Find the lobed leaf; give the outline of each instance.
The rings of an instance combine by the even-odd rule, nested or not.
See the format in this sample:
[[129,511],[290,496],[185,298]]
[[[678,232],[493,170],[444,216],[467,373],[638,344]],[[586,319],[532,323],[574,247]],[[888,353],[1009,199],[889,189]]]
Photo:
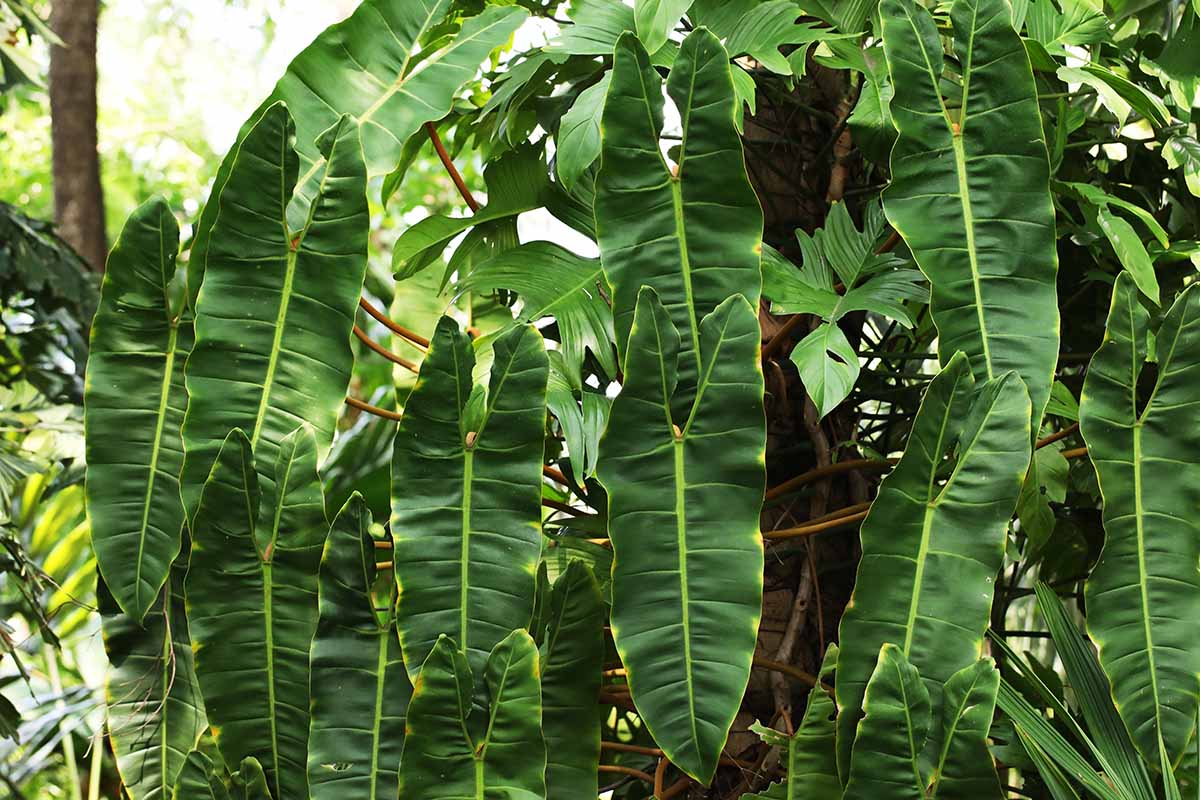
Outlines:
[[486,681],[487,719],[472,708],[471,699],[475,692],[474,679],[468,656],[446,637],[440,637],[427,658],[414,685],[400,767],[400,797],[419,797],[423,800],[464,800],[483,797],[528,800],[546,796],[545,776],[546,752],[541,733],[542,708],[538,681],[539,661],[537,648],[525,630],[514,630],[491,650],[481,675]]
[[[361,496],[354,493],[336,517],[324,546],[318,581],[318,620],[310,652],[311,717],[307,767],[311,800],[359,797],[374,800],[397,797],[398,771],[411,686],[403,662],[394,620],[395,584],[390,575],[377,573],[375,539],[370,535],[371,516]],[[385,580],[382,597],[376,600],[375,588]]]
[[309,649],[317,624],[317,573],[328,528],[316,465],[316,445],[311,430],[298,429],[282,441],[278,450],[275,487],[264,503],[250,440],[237,428],[226,439],[204,487],[192,531],[192,552],[186,580],[186,609],[194,645],[196,669],[217,746],[227,765],[253,757],[263,764],[274,798],[308,797],[306,769],[309,726]]
[[1081,430],[1096,471],[1102,497],[1106,540],[1100,558],[1085,584],[1089,632],[1096,643],[1118,707],[1138,749],[1150,764],[1158,764],[1161,749],[1172,763],[1181,756],[1195,727],[1200,687],[1200,647],[1194,635],[1194,622],[1200,615],[1200,533],[1192,510],[1200,505],[1200,466],[1193,447],[1197,381],[1200,375],[1200,293],[1188,288],[1168,311],[1156,336],[1157,372],[1149,396],[1138,396],[1147,354],[1150,316],[1138,302],[1132,278],[1123,273],[1115,284],[1105,340],[1089,366],[1080,402]]
[[968,355],[977,380],[994,379],[1014,369],[1028,386],[1035,421],[1040,420],[1049,392],[1058,356],[1057,260],[1054,212],[1049,193],[1049,164],[1034,80],[1026,51],[1013,27],[1006,0],[956,0],[951,10],[956,55],[963,71],[961,96],[942,96],[944,54],[931,14],[912,0],[884,0],[880,7],[884,48],[895,94],[890,107],[899,136],[891,155],[892,182],[884,192],[885,211],[894,228],[901,234],[932,286],[931,312],[938,331],[939,354],[944,364],[959,350]]
[[759,356],[759,328],[754,311],[742,296],[730,297],[700,323],[698,344],[701,361],[691,412],[686,417],[676,414],[683,352],[680,335],[653,288],[642,289],[625,359],[625,384],[613,405],[596,473],[609,498],[609,531],[614,553],[611,628],[640,717],[672,763],[702,782],[710,781],[747,684],[761,608],[763,552],[757,521],[765,488],[763,388]]
[[444,633],[462,642],[474,669],[481,674],[490,650],[513,630],[527,625],[532,611],[535,576],[542,546],[540,497],[548,361],[540,335],[530,326],[520,326],[496,338],[489,386],[476,386],[471,377],[476,358],[469,338],[450,317],[441,319],[395,438],[392,472],[392,531],[398,588],[397,625],[408,675],[415,683],[427,656]]
[[439,120],[449,111],[457,91],[475,76],[480,64],[494,48],[505,42],[528,15],[523,9],[511,6],[490,6],[464,22],[455,36],[446,40],[428,41],[453,7],[451,0],[366,0],[349,18],[327,29],[293,60],[272,92],[239,133],[238,142],[218,169],[211,196],[200,217],[188,269],[188,286],[194,301],[208,265],[218,199],[238,158],[244,138],[274,104],[284,101],[293,112],[298,130],[299,200],[293,210],[295,227],[300,226],[324,170],[326,154],[313,144],[321,133],[337,123],[343,115],[350,115],[360,131],[366,169],[370,177],[390,173],[400,160],[405,142],[426,122]]
[[301,424],[312,426],[319,461],[329,450],[353,365],[350,335],[365,271],[369,218],[365,194],[366,176],[357,127],[345,117],[322,136],[323,172],[304,227],[292,230],[286,221],[300,159],[293,147],[294,127],[286,107],[275,103],[235,147],[227,182],[209,204],[216,207],[207,275],[196,306],[196,342],[184,371],[189,403],[183,426],[184,456],[181,480],[185,509],[194,516],[202,485],[230,429],[243,429],[262,472],[257,477],[269,499],[275,487],[270,471],[284,438]]
[[140,206],[129,218],[109,258],[92,329],[84,394],[87,477],[85,488],[93,544],[99,570],[118,605],[138,622],[158,600],[173,562],[180,550],[184,513],[179,498],[179,474],[184,456],[180,430],[187,398],[183,383],[184,364],[193,344],[193,327],[173,293],[179,237],[178,224],[165,201],[157,197]]
[[996,573],[1002,565],[1007,529],[1030,457],[1029,400],[1020,379],[1012,373],[976,386],[965,354],[957,353],[928,386],[900,463],[881,483],[878,495],[861,527],[862,554],[851,600],[840,624],[837,694],[839,709],[839,767],[845,775],[850,767],[850,751],[869,675],[870,653],[890,642],[919,670],[935,710],[942,706],[942,686],[955,672],[978,661],[990,612]]
[[728,298],[740,292],[755,307],[759,298],[762,213],[746,174],[741,142],[733,120],[740,112],[725,50],[713,34],[700,28],[685,38],[666,86],[679,112],[684,132],[677,171],[672,169],[658,146],[663,122],[662,82],[640,42],[630,33],[618,40],[602,122],[602,153],[595,200],[596,231],[603,267],[613,292],[612,305],[619,353],[625,354],[641,287],[653,287],[683,338],[676,415],[684,417],[699,374],[699,321]]

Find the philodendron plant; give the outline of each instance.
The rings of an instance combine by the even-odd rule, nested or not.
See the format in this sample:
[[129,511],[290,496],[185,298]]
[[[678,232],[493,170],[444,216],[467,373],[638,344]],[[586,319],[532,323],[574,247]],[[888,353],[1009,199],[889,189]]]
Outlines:
[[[1198,83],[1170,43],[1134,76],[1126,64],[1142,11],[1071,0],[862,1],[575,0],[571,3],[369,0],[305,48],[238,134],[183,252],[173,210],[152,199],[130,217],[109,259],[86,372],[87,496],[109,661],[107,731],[131,799],[587,800],[598,797],[999,798],[1017,784],[1023,797],[1139,797],[1194,791],[1200,687],[1200,303],[1186,266],[1200,162],[1190,114]],[[1088,693],[1081,723],[1045,667],[1026,664],[1002,638],[1021,581],[1053,574],[1070,466],[1093,465],[1072,492],[1076,518],[1103,517],[1104,553],[1063,587],[1081,584],[1097,660],[1050,588],[1038,590],[1076,694]],[[775,118],[745,110],[782,97],[803,114],[817,82],[844,85],[827,151],[836,154],[820,225],[781,236],[759,144]],[[1141,204],[1086,162],[1088,111],[1144,125],[1174,183]],[[428,214],[389,245],[395,278],[368,269],[382,244],[371,219],[404,200],[410,168],[430,141],[474,214]],[[1113,299],[1102,346],[1064,373],[1060,354],[1059,249]],[[396,364],[395,388],[362,398],[362,364],[382,357]],[[521,241],[516,218],[530,211],[558,220],[558,241]],[[468,152],[482,162],[487,202],[479,203],[451,159]],[[842,568],[817,563],[817,533],[851,539]],[[782,638],[764,622],[764,593],[791,591]],[[858,564],[844,616],[818,588]],[[810,631],[817,656],[837,630],[822,667],[793,659],[798,635]],[[833,477],[853,472],[852,504],[830,511]],[[868,188],[852,196],[844,185],[857,141]],[[1191,8],[1171,2],[1171,25],[1197,27]],[[548,39],[519,53],[512,44],[536,29]],[[1067,385],[1086,370],[1081,401]],[[778,422],[792,402],[802,424]],[[876,392],[890,373],[909,383]],[[787,370],[804,388],[789,400]]]

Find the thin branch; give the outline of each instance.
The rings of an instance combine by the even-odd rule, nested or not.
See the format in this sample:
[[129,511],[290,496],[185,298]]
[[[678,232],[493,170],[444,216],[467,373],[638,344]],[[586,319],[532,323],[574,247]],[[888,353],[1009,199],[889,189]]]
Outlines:
[[543,475],[548,478],[564,486],[570,487],[571,485],[563,473],[553,467],[547,466],[543,466]]
[[364,344],[370,349],[384,358],[405,368],[414,373],[420,372],[416,364],[394,353],[380,345],[373,340],[360,328],[356,325],[353,325],[353,334]]
[[1047,436],[1037,441],[1035,449],[1040,449],[1069,436],[1077,431],[1080,423],[1076,422],[1069,426],[1053,434]]
[[803,486],[818,480],[834,475],[855,470],[872,471],[886,471],[895,463],[894,459],[881,460],[873,459],[852,459],[854,460],[841,461],[811,470],[794,477],[768,490],[765,496],[765,500],[770,501],[790,493]]
[[352,397],[348,396],[344,399],[346,404],[361,411],[386,419],[394,421],[398,421],[402,419],[402,414],[374,406]]
[[1085,457],[1088,455],[1088,448],[1086,446],[1062,451],[1061,455],[1066,459],[1071,459]]
[[598,768],[600,772],[620,774],[634,777],[653,785],[654,781],[654,777],[643,771],[634,768],[621,765],[615,765],[601,764]]
[[543,506],[565,513],[575,517],[583,517],[594,516],[569,505],[553,499],[543,498],[542,503]]
[[843,516],[817,523],[812,523],[791,528],[777,530],[763,533],[763,538],[769,540],[781,540],[808,536],[834,529],[853,525],[862,521],[867,515],[868,511],[864,510],[858,513]]
[[627,744],[619,742],[601,741],[601,749],[617,752],[633,753],[650,756],[659,757],[663,756],[664,752],[658,748]]
[[360,297],[359,305],[373,318],[392,332],[422,349],[428,349],[430,341],[419,334],[404,327],[393,321],[372,304],[364,298]]
[[426,122],[425,128],[443,165],[449,174],[460,194],[473,213],[478,211],[481,206],[471,193],[462,176],[454,164],[444,146],[435,126],[432,122]]
[[819,682],[817,677],[796,667],[757,655],[753,659],[753,666],[787,675],[810,686],[816,686]]
[[662,800],[664,793],[664,786],[666,771],[670,762],[664,757],[660,757],[656,767],[653,784],[654,788],[654,797],[658,800]]

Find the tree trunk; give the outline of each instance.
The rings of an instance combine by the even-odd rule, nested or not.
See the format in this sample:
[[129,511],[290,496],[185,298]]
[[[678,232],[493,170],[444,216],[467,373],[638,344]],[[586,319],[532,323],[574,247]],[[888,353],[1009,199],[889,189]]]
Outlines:
[[103,195],[100,180],[97,126],[97,69],[96,52],[99,6],[99,0],[53,0],[50,25],[66,45],[52,47],[49,77],[55,216],[59,234],[97,271],[103,270],[107,252]]

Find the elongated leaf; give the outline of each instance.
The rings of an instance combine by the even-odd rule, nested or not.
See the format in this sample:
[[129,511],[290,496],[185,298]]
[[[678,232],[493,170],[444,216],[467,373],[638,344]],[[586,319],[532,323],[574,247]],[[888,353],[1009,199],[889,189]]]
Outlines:
[[261,492],[249,439],[240,429],[229,433],[204,487],[192,532],[193,544],[186,582],[187,614],[194,644],[196,669],[217,746],[228,765],[252,756],[263,763],[274,798],[307,797],[306,765],[309,724],[309,648],[317,623],[317,571],[328,528],[316,465],[316,446],[311,431],[300,428],[280,443],[273,491]]
[[1139,305],[1132,278],[1123,273],[1116,281],[1104,344],[1093,358],[1085,380],[1080,409],[1081,429],[1096,470],[1102,496],[1106,540],[1100,559],[1085,585],[1089,633],[1099,647],[1100,661],[1109,677],[1116,703],[1136,745],[1150,764],[1157,764],[1161,745],[1173,763],[1180,757],[1195,725],[1200,678],[1200,643],[1195,635],[1195,620],[1200,618],[1200,531],[1193,510],[1200,505],[1200,466],[1193,443],[1200,445],[1195,422],[1200,364],[1200,294],[1190,288],[1170,308],[1157,335],[1157,374],[1151,395],[1140,399],[1138,388],[1147,353],[1149,314]]
[[606,72],[600,80],[580,93],[571,107],[562,117],[556,139],[555,163],[557,174],[567,191],[572,191],[578,180],[600,156],[601,144],[600,122],[611,74]]
[[470,340],[452,319],[444,317],[437,327],[416,386],[407,401],[394,446],[391,532],[395,542],[395,576],[399,587],[398,630],[408,674],[415,683],[426,658],[444,632],[463,642],[475,670],[480,673],[491,649],[513,630],[528,625],[532,609],[535,575],[541,550],[541,475],[548,361],[540,335],[531,326],[521,326],[495,339],[494,361],[487,391],[471,382],[475,356]]
[[1054,217],[1048,184],[1049,165],[1032,73],[1023,44],[1011,25],[1009,5],[1003,0],[956,0],[952,8],[956,54],[964,69],[961,97],[943,99],[940,88],[944,54],[931,15],[912,0],[886,0],[880,5],[885,51],[895,93],[890,106],[899,135],[891,157],[892,183],[884,192],[885,211],[932,285],[931,311],[938,330],[939,354],[944,364],[958,350],[969,355],[976,379],[992,379],[1014,369],[1028,385],[1034,416],[1039,420],[1047,400],[1058,355],[1057,262]]
[[625,362],[626,383],[613,405],[596,473],[609,495],[609,531],[614,551],[612,629],[639,715],[672,762],[702,782],[710,781],[747,683],[761,608],[763,553],[758,520],[765,485],[764,464],[765,433],[759,353],[760,333],[755,312],[741,295],[729,298],[699,324],[700,379],[690,415],[679,417],[673,409],[683,354],[679,334],[653,288],[642,289]]
[[1153,785],[1114,703],[1105,674],[1089,644],[1068,617],[1062,602],[1048,585],[1039,581],[1035,588],[1039,607],[1065,668],[1066,674],[1092,735],[1091,742],[1100,763],[1113,782],[1119,785],[1128,796],[1142,800],[1151,800],[1154,796]]
[[746,175],[741,143],[733,121],[739,110],[725,50],[708,30],[696,30],[685,39],[666,87],[678,109],[684,133],[677,172],[672,170],[658,147],[663,117],[661,82],[641,44],[630,33],[618,41],[602,126],[602,157],[595,206],[597,236],[603,267],[613,291],[612,302],[619,353],[625,353],[641,286],[654,287],[682,338],[676,415],[684,416],[696,385],[699,368],[699,321],[729,297],[740,292],[755,307],[760,293],[761,209]]
[[158,597],[179,549],[184,513],[178,497],[183,451],[180,432],[186,400],[182,372],[193,338],[191,321],[181,317],[181,303],[171,297],[179,235],[178,226],[166,202],[158,197],[139,207],[130,217],[108,260],[98,311],[92,327],[85,393],[85,422],[87,466],[87,507],[98,565],[108,587],[123,610],[140,621]]
[[676,27],[692,3],[692,0],[635,0],[634,7],[636,31],[648,52],[654,52],[665,44],[670,34]]
[[980,800],[1004,797],[988,746],[988,737],[994,714],[1000,679],[1000,675],[991,659],[982,659],[952,675],[944,686],[940,730],[936,735],[942,744],[929,781],[933,786],[930,797],[948,800]]
[[[891,642],[919,669],[935,709],[942,707],[942,686],[954,673],[979,659],[997,572],[1002,562],[1006,532],[1030,457],[1029,402],[1021,381],[1011,373],[976,387],[965,355],[958,353],[932,381],[920,406],[905,452],[896,468],[885,478],[860,532],[863,552],[850,605],[841,622],[837,680],[839,748],[839,767],[846,775],[851,746],[867,682],[872,650]],[[956,456],[951,470],[948,456]]]
[[[776,731],[756,726],[750,726],[766,743],[784,747],[785,780],[773,784],[760,794],[742,795],[742,800],[794,800],[801,797],[817,800],[842,800],[842,787],[837,769],[834,719],[836,708],[832,697],[823,686],[815,686],[810,692],[802,721],[795,734],[789,737]],[[829,679],[836,665],[838,649],[836,644],[831,644],[824,657],[820,674],[822,682]]]
[[553,586],[541,659],[542,729],[547,751],[546,783],[548,797],[591,797],[598,794],[598,767],[600,756],[601,707],[597,703],[604,657],[604,635],[605,611],[598,583],[590,568],[581,560],[572,560]]
[[[997,698],[997,704],[1011,720],[1027,750],[1032,750],[1031,745],[1045,755],[1047,761],[1079,782],[1095,797],[1105,800],[1118,800],[1122,797],[1095,770],[1082,755],[1009,684],[1002,680]],[[1042,760],[1034,756],[1035,765]],[[1055,780],[1052,776],[1049,781]]]
[[404,736],[405,718],[411,687],[404,668],[394,622],[394,582],[389,575],[377,575],[375,541],[370,534],[371,515],[360,495],[353,494],[336,518],[326,541],[319,574],[319,618],[311,649],[311,720],[308,749],[308,776],[311,799],[320,800],[352,797],[374,800],[397,797],[397,773]]
[[1123,268],[1131,275],[1139,289],[1157,305],[1159,301],[1159,287],[1151,258],[1136,231],[1130,223],[1108,211],[1105,207],[1099,207],[1096,213],[1096,218],[1100,228],[1112,246]]
[[195,747],[207,724],[195,672],[182,598],[183,563],[173,568],[171,581],[160,591],[160,597],[141,623],[122,612],[102,581],[97,586],[105,648],[109,662],[105,690],[108,707],[108,730],[124,788],[131,800],[165,800],[170,797],[188,752]]
[[874,800],[881,797],[890,800],[919,800],[923,798],[926,779],[921,762],[931,723],[931,701],[929,693],[917,670],[905,657],[901,647],[887,642],[881,647],[875,667],[867,684],[863,702],[865,714],[859,722],[844,800]]
[[230,800],[230,795],[215,773],[215,767],[210,757],[201,750],[196,749],[187,754],[173,789],[172,800]]
[[547,796],[544,775],[546,753],[540,727],[542,712],[538,681],[539,661],[536,645],[524,630],[515,630],[496,645],[486,660],[485,672],[488,718],[472,711],[474,680],[467,655],[456,648],[451,640],[442,636],[429,653],[413,691],[400,769],[400,797],[427,800],[462,800],[466,798],[505,798],[509,800],[533,800]]
[[586,351],[591,351],[605,372],[612,377],[616,375],[612,313],[605,299],[608,289],[599,261],[578,256],[551,242],[535,241],[504,251],[479,263],[457,284],[460,291],[488,292],[503,288],[517,293],[525,300],[518,316],[524,321],[536,322],[546,317],[554,317],[558,325],[561,347],[567,366],[577,374],[582,366]]
[[321,185],[302,229],[289,229],[285,216],[300,161],[293,147],[294,129],[285,106],[272,105],[237,147],[228,181],[210,203],[217,209],[205,283],[196,307],[196,343],[184,371],[190,403],[183,423],[184,457],[181,489],[189,515],[194,514],[201,487],[229,430],[242,428],[254,449],[264,491],[270,494],[273,484],[272,468],[281,440],[301,423],[310,424],[316,436],[318,460],[328,451],[349,380],[353,357],[349,339],[365,269],[369,221],[365,193],[366,176],[356,127],[345,118],[322,136],[323,166]]
[[437,42],[436,49],[426,50],[419,48],[433,29],[444,21],[452,0],[367,0],[347,19],[329,28],[293,60],[284,76],[238,136],[239,141],[219,168],[210,200],[201,215],[188,269],[188,285],[194,300],[208,265],[218,199],[243,148],[241,142],[266,110],[279,101],[286,102],[295,118],[298,131],[299,189],[305,201],[296,205],[294,223],[298,228],[326,168],[321,162],[329,155],[313,145],[319,134],[337,123],[342,114],[351,114],[361,132],[367,172],[372,176],[390,173],[397,164],[405,141],[426,122],[438,120],[449,111],[457,90],[474,77],[488,53],[508,39],[528,14],[517,6],[489,6],[480,14],[465,21],[455,37]]

